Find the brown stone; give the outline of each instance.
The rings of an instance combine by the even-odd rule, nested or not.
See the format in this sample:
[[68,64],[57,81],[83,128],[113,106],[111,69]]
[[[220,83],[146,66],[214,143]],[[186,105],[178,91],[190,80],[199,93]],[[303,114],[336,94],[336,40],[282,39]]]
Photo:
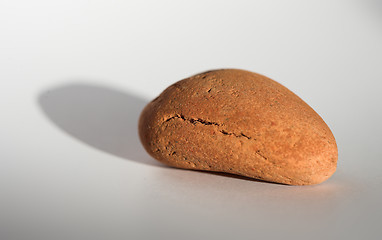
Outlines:
[[319,115],[299,97],[282,85],[262,75],[242,70],[224,69],[202,73],[180,81],[170,86],[155,99],[146,106],[141,115],[139,123],[139,132],[142,144],[150,155],[161,162],[178,168],[213,171],[230,173],[267,181],[295,185],[307,185],[321,183],[330,177],[336,170],[338,153],[336,143],[333,135],[328,127]]

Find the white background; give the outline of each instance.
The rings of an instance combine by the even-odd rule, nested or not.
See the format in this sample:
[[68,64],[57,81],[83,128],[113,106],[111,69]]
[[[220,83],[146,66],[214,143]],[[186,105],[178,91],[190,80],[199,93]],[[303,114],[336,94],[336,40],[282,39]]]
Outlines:
[[[85,1],[81,0],[51,1],[36,0],[32,1],[0,0],[0,240],[119,239],[317,239],[381,239],[382,202],[382,126],[382,5],[381,1],[114,1]],[[200,172],[167,168],[148,156],[140,145],[137,134],[137,118],[144,105],[172,83],[199,72],[216,68],[239,68],[261,73],[283,84],[302,98],[322,116],[334,133],[339,149],[338,170],[332,178],[320,185],[300,187],[277,185]]]

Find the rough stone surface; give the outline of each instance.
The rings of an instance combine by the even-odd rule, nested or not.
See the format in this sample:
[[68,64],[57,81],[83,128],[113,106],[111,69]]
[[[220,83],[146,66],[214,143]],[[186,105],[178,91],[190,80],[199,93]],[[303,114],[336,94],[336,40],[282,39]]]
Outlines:
[[171,166],[180,168],[231,173],[267,181],[293,185],[307,185],[321,183],[330,177],[336,170],[338,153],[335,139],[329,128],[318,114],[300,98],[282,85],[262,75],[242,70],[230,69],[224,69],[202,73],[180,81],[170,86],[155,99],[146,106],[141,115],[139,123],[139,132],[142,144],[150,155],[161,162]]

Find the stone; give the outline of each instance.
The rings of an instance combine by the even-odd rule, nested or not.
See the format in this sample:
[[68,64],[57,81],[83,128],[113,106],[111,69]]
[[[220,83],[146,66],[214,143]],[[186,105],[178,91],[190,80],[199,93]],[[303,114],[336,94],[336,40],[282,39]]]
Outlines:
[[282,85],[271,79],[259,74],[247,71],[235,69],[221,69],[202,73],[180,81],[170,86],[144,108],[141,114],[139,122],[139,133],[142,144],[148,153],[154,158],[165,164],[178,168],[221,172],[239,175],[270,182],[292,185],[309,185],[321,183],[329,178],[336,170],[338,154],[335,138],[329,128],[323,120],[311,107],[295,94]]

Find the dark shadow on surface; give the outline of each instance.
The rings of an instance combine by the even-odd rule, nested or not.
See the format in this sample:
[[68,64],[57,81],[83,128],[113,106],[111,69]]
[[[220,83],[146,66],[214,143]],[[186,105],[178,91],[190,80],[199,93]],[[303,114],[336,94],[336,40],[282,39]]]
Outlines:
[[256,179],[244,176],[229,173],[221,172],[205,171],[201,171],[197,170],[202,173],[206,173],[218,176],[228,177],[230,178],[243,180],[248,181],[263,183],[273,184],[278,185],[293,186],[291,185],[280,183],[267,181],[259,179]]
[[74,83],[50,89],[41,93],[38,98],[38,103],[47,117],[57,126],[68,134],[85,143],[91,146],[114,155],[137,162],[157,166],[165,166],[150,157],[145,151],[139,141],[138,132],[138,120],[140,113],[148,101],[134,94],[113,89],[108,87],[78,83]]

